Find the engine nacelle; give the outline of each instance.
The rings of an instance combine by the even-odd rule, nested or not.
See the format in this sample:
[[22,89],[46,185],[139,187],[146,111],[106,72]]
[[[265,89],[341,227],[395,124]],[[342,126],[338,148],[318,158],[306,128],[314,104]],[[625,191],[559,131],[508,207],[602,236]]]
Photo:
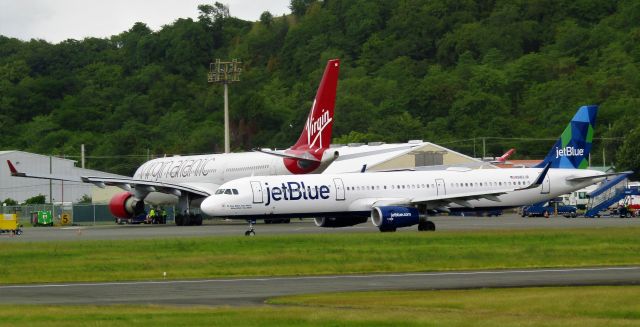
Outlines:
[[127,192],[119,193],[112,197],[109,203],[109,209],[112,214],[116,217],[120,218],[127,219],[131,218],[139,214],[144,212],[144,202],[137,199],[131,193]]
[[377,207],[373,208],[371,216],[373,225],[377,227],[382,231],[395,231],[396,228],[406,227],[418,224],[420,219],[420,217],[418,209],[413,207],[389,206],[385,206],[381,207]]
[[353,226],[359,224],[365,223],[368,219],[367,217],[346,217],[342,218],[330,217],[322,217],[318,218],[314,218],[314,221],[317,227],[332,228],[346,227]]

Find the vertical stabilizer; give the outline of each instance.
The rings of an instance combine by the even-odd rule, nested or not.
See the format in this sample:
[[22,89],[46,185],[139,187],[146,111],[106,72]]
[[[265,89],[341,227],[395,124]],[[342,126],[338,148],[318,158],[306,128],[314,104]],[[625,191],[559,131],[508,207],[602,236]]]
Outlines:
[[550,162],[552,168],[558,168],[583,169],[588,167],[588,158],[592,145],[595,123],[598,107],[597,105],[581,106],[543,161],[535,167],[541,168]]
[[332,133],[332,129],[337,85],[340,63],[340,59],[333,59],[328,61],[321,81],[308,117],[301,135],[297,141],[290,149],[293,150],[316,150],[330,147]]

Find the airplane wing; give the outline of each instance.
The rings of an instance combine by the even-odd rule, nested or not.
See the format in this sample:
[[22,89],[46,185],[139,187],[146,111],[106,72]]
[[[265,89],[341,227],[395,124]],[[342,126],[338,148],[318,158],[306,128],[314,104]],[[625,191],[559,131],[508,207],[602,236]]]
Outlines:
[[184,192],[200,196],[208,196],[214,193],[218,185],[208,184],[204,185],[196,184],[192,185],[186,184],[182,184],[166,183],[135,179],[126,177],[81,176],[83,177],[46,174],[36,174],[23,172],[19,172],[9,159],[7,161],[12,176],[18,177],[42,179],[90,183],[102,188],[109,186],[115,186],[127,191],[135,191],[143,193],[158,192],[179,196]]
[[101,188],[108,186],[115,186],[127,191],[140,191],[144,193],[157,192],[181,196],[183,192],[206,197],[213,194],[213,191],[208,187],[203,187],[199,185],[178,184],[162,182],[158,182],[125,178],[97,177],[89,176],[91,177],[81,177],[82,181],[86,183],[91,183]]
[[338,157],[331,165],[329,165],[323,173],[329,174],[336,173],[359,172],[365,164],[370,168],[381,163],[398,157],[406,154],[414,150],[419,147],[424,145],[424,143],[407,143],[403,144],[386,144],[374,146],[366,146],[366,145],[354,147],[346,146],[330,148],[330,150],[340,153]]

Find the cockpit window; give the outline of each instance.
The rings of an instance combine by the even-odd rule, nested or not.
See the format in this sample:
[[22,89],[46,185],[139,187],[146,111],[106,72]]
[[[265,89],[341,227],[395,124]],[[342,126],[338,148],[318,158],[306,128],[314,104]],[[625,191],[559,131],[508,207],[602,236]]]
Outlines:
[[225,190],[223,189],[218,189],[215,193],[216,195],[221,194],[223,194]]
[[230,189],[226,189],[224,192],[224,194],[232,194],[232,190]]
[[232,189],[232,191],[234,195],[238,195],[239,193],[237,189]]

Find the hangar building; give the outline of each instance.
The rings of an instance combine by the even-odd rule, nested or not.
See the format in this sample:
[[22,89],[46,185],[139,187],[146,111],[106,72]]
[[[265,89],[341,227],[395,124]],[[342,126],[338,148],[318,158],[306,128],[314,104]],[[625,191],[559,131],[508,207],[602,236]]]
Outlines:
[[[413,150],[405,154],[399,155],[377,163],[367,168],[367,171],[379,171],[403,169],[412,169],[418,167],[418,169],[443,169],[437,166],[455,166],[473,168],[496,168],[487,162],[482,161],[452,150],[430,142],[424,142],[421,140],[412,140],[407,143],[417,146]],[[366,147],[373,148],[380,147],[382,150],[386,144],[382,142],[371,142],[366,145],[362,143],[352,143],[347,145],[339,144],[332,144],[330,148],[339,151],[347,147]],[[345,162],[336,161],[330,165],[327,171],[331,173],[333,169],[344,171]]]
[[84,183],[72,182],[51,181],[51,189],[49,180],[17,177],[12,177],[6,160],[11,161],[19,171],[27,171],[31,173],[46,175],[52,173],[56,175],[71,176],[101,176],[122,177],[122,176],[99,171],[75,167],[76,161],[62,158],[19,151],[0,151],[0,202],[9,198],[21,203],[27,199],[41,194],[46,197],[46,202],[78,202],[84,195],[92,196],[93,185]]

